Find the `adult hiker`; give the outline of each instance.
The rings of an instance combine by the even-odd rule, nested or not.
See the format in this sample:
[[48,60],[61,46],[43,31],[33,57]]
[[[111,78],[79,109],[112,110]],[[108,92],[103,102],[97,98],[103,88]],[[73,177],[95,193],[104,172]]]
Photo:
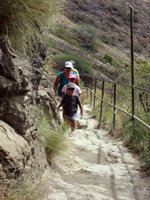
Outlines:
[[67,120],[71,125],[71,132],[70,136],[73,137],[74,137],[73,135],[75,130],[77,115],[77,110],[79,105],[80,109],[80,113],[82,116],[83,112],[83,109],[78,95],[76,94],[74,94],[75,86],[75,84],[71,82],[70,81],[67,85],[67,92],[64,96],[61,102],[58,107],[58,110],[62,105],[64,108],[65,120]]
[[55,80],[54,87],[54,92],[56,97],[59,96],[61,100],[62,89],[65,84],[69,83],[68,78],[68,76],[71,72],[71,70],[73,67],[72,63],[69,61],[65,62],[65,64],[64,71],[59,73],[58,74]]
[[[78,95],[80,100],[81,100],[81,90],[79,86],[75,84],[75,88],[74,93]],[[69,82],[75,83],[76,77],[74,74],[69,74],[68,79]],[[62,91],[62,95],[61,95],[63,99],[64,94],[67,92],[67,84],[63,86]]]
[[74,67],[70,70],[74,73],[75,73],[76,77],[76,79],[75,83],[80,87],[80,82],[79,81],[80,79],[78,70],[74,68],[75,67],[75,63],[72,59],[70,62],[71,62],[73,66]]

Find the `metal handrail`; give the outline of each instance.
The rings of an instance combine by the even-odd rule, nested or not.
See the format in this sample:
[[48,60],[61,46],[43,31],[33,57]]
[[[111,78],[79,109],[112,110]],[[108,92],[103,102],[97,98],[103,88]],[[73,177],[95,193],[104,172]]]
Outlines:
[[[102,82],[102,98],[99,97],[95,94],[97,93],[90,90],[92,89],[88,88],[87,89],[91,92],[92,92],[94,96],[95,96],[100,100],[101,100],[100,118],[100,123],[101,125],[102,116],[103,102],[104,102],[110,106],[114,108],[113,124],[113,128],[115,129],[116,117],[116,109],[117,109],[125,113],[126,114],[130,115],[133,119],[134,120],[136,119],[138,121],[150,130],[150,126],[144,122],[144,121],[140,119],[136,116],[135,117],[135,113],[134,116],[132,112],[132,114],[128,112],[123,109],[116,106],[116,85],[121,85],[127,87],[129,86],[124,84],[119,84],[115,82],[112,81],[110,82],[114,84],[114,104],[112,104],[103,99],[104,93],[104,82],[109,82],[107,81],[101,80]],[[134,89],[146,91],[150,93],[150,90],[143,88],[136,87],[132,87],[130,86],[131,89],[136,90]]]
[[[105,103],[113,108],[113,127],[115,130],[116,122],[116,109],[119,110],[132,117],[134,121],[136,119],[138,121],[150,130],[150,125],[147,124],[136,116],[131,113],[128,112],[121,108],[117,106],[116,105],[116,90],[117,92],[116,86],[119,85],[126,87],[128,87],[134,90],[142,90],[150,93],[150,90],[144,88],[134,87],[136,86],[132,87],[131,86],[121,83],[121,84],[116,82],[104,80],[105,79],[99,79],[95,78],[94,91],[92,90],[93,80],[92,81],[93,76],[90,76],[86,74],[81,74],[81,76],[86,76],[86,87],[81,87],[85,89],[86,89],[87,93],[87,99],[88,97],[88,91],[89,91],[91,95],[90,96],[90,103],[92,106],[92,95],[94,95],[93,108],[94,111],[95,109],[95,98],[99,99],[101,102],[100,114],[100,118],[99,120],[101,126],[102,117],[103,103]],[[114,104],[112,104],[103,99],[104,97],[104,90],[105,82],[108,82],[114,84]],[[102,97],[100,98],[96,93],[97,84],[97,80],[102,81]],[[57,75],[56,73],[54,74],[48,74],[51,75]],[[91,86],[89,85],[91,82]]]

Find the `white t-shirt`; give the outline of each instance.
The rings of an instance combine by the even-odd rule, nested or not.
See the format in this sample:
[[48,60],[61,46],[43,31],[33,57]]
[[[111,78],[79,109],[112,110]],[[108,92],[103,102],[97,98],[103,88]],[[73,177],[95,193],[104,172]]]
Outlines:
[[[75,88],[74,93],[78,95],[81,94],[81,90],[79,86],[75,84]],[[62,92],[66,93],[67,91],[67,84],[63,86],[62,91]]]

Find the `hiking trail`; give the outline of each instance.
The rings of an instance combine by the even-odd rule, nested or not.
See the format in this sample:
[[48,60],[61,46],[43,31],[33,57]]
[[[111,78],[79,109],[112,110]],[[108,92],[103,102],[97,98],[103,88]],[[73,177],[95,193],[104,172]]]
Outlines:
[[[137,156],[131,153],[129,149],[123,146],[123,142],[118,139],[113,138],[106,130],[101,129],[97,129],[98,121],[92,118],[90,105],[83,105],[84,114],[81,120],[79,112],[76,124],[75,137],[73,138],[67,134],[69,145],[70,143],[70,150],[57,157],[52,160],[51,167],[52,168],[50,173],[45,175],[43,179],[43,187],[46,192],[44,200],[150,200],[150,178],[140,171],[140,163]],[[59,116],[62,116],[61,111]]]

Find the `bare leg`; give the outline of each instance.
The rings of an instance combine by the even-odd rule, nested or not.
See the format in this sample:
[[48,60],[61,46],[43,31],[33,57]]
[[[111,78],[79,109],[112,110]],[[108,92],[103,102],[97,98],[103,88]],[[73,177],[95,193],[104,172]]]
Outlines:
[[75,121],[76,120],[71,120],[71,131],[73,131],[74,133],[75,128],[75,124],[76,126]]
[[67,121],[65,116],[64,109],[64,105],[62,106],[63,112],[63,117],[64,121]]

